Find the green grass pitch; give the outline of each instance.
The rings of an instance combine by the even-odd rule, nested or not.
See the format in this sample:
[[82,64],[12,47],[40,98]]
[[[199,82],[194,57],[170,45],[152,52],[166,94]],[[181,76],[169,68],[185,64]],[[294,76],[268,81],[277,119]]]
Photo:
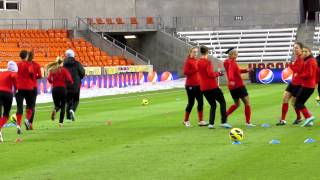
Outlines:
[[[252,106],[253,120],[259,127],[249,129],[244,126],[243,104],[229,119],[229,123],[244,130],[244,139],[242,145],[232,145],[228,137],[229,130],[218,128],[211,131],[205,127],[200,128],[196,126],[197,121],[196,108],[194,108],[191,117],[193,127],[188,129],[181,125],[186,101],[185,89],[180,89],[116,96],[94,98],[81,100],[76,123],[65,123],[64,128],[59,128],[57,120],[53,123],[50,119],[51,104],[41,104],[37,106],[37,112],[35,122],[35,130],[31,132],[24,131],[22,143],[15,143],[16,133],[16,128],[7,128],[3,130],[5,143],[0,144],[0,180],[13,179],[69,180],[74,179],[108,179],[113,180],[120,179],[131,180],[176,179],[180,180],[225,179],[239,180],[264,179],[320,179],[320,157],[320,133],[319,120],[312,128],[303,128],[291,125],[295,115],[291,106],[289,107],[288,120],[289,124],[285,127],[278,127],[274,125],[280,116],[282,95],[286,85],[249,85],[248,89]],[[307,105],[318,119],[320,110],[315,101],[316,91]],[[231,105],[230,93],[223,87],[224,94],[227,100],[227,106]],[[302,143],[307,137],[315,138],[317,142],[309,144]],[[279,139],[282,144],[274,145],[267,144],[271,139]],[[148,98],[151,103],[147,106],[142,106],[140,101],[144,98]],[[205,109],[205,118],[208,119],[209,106],[206,102]],[[271,128],[261,128],[262,123],[271,123]],[[220,117],[219,112],[217,118],[218,126]],[[112,121],[112,125],[108,125],[108,121]]]

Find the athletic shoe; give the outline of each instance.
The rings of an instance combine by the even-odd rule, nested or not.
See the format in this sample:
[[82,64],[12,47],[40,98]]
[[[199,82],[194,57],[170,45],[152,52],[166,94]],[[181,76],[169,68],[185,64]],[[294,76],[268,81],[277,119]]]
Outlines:
[[293,125],[297,125],[301,123],[302,121],[302,119],[296,119],[293,123]]
[[315,118],[312,116],[308,118],[307,118],[303,124],[302,123],[301,127],[304,127],[308,125],[312,122],[313,122]]
[[30,130],[30,123],[26,118],[24,122],[26,129],[26,130]]
[[75,116],[75,112],[72,110],[69,111],[70,115],[72,121],[75,121],[76,117]]
[[54,109],[51,114],[51,120],[54,121],[55,119],[56,114],[56,110]]
[[311,127],[315,124],[312,122],[311,122],[307,125],[305,126],[307,127]]
[[215,128],[213,124],[209,124],[208,127],[210,129],[214,129]]
[[188,128],[191,127],[190,121],[184,121],[183,124],[186,125],[184,126]]
[[59,123],[59,127],[62,128],[63,127],[63,123]]
[[17,126],[17,134],[20,135],[22,134],[22,131],[20,126]]
[[222,124],[221,123],[220,127],[228,129],[232,128],[232,126],[230,124],[226,123]]
[[33,126],[32,123],[28,123],[30,124],[29,129],[29,130],[33,130]]
[[286,121],[284,120],[280,120],[279,123],[275,124],[278,126],[282,126],[286,125]]
[[249,127],[256,127],[256,125],[251,123],[246,123],[246,126]]
[[1,130],[0,131],[0,143],[3,142],[4,142],[4,141]]
[[208,126],[208,123],[207,122],[202,120],[203,121],[199,121],[198,125],[201,126]]

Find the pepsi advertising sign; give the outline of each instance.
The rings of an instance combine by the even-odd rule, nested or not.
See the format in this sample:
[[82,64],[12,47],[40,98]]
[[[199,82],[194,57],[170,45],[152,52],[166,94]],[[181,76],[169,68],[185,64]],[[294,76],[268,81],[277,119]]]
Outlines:
[[263,84],[280,83],[290,83],[292,79],[293,73],[291,69],[289,68],[286,68],[282,69],[256,69],[256,74],[255,72],[256,78],[256,82],[259,83]]

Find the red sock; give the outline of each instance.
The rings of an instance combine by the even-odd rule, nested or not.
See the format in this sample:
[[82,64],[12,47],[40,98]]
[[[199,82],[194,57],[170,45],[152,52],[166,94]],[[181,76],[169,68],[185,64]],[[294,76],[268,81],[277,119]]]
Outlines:
[[288,103],[283,103],[282,106],[282,111],[281,120],[285,120],[286,119],[286,115],[288,111]]
[[300,120],[301,119],[300,110],[296,108],[295,107],[296,117],[297,115],[297,120]]
[[0,129],[7,123],[8,119],[8,117],[5,117],[5,116],[1,118],[0,121]]
[[245,113],[246,123],[250,124],[251,118],[251,109],[250,105],[246,105],[245,108]]
[[26,112],[26,119],[30,120],[32,115],[32,109],[27,109]]
[[306,107],[301,110],[301,111],[303,114],[305,118],[306,119],[311,117],[311,115],[309,111],[308,111]]
[[203,121],[203,111],[198,111],[198,116],[199,122],[202,121]]
[[22,114],[16,114],[17,120],[17,125],[20,126],[21,126],[22,118]]
[[228,116],[235,111],[238,107],[236,104],[232,104],[234,105],[231,105],[227,111],[227,116]]
[[185,116],[184,120],[185,122],[189,120],[189,118],[190,112],[185,111],[187,112],[185,112]]

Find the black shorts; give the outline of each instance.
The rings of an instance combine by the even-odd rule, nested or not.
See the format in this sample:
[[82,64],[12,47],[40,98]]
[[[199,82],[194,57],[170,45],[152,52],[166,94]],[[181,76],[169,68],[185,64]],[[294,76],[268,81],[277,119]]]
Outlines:
[[299,85],[294,85],[290,83],[287,87],[285,91],[290,92],[292,96],[297,97],[298,94],[301,88],[301,86]]
[[248,94],[247,90],[245,86],[244,86],[242,87],[241,87],[231,90],[230,91],[232,98],[237,100],[238,99],[243,98],[247,96],[248,96]]

